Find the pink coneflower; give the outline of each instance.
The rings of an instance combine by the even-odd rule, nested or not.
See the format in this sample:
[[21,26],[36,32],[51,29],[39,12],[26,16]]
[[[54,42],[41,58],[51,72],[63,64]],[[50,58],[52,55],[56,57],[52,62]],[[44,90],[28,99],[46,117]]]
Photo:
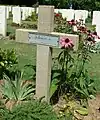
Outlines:
[[80,32],[87,33],[87,28],[83,26],[79,26],[78,29]]
[[61,41],[59,42],[61,46],[61,48],[72,48],[74,46],[72,40],[68,39],[70,38],[63,37],[59,40]]
[[76,25],[77,22],[73,19],[70,21],[68,21],[67,20],[68,24],[72,25]]
[[87,35],[91,35],[91,30],[87,30]]
[[91,32],[91,36],[95,39],[100,39],[100,38],[97,34],[97,32],[93,32],[92,34]]
[[93,43],[94,45],[96,41],[91,37],[88,37],[87,40],[92,44]]

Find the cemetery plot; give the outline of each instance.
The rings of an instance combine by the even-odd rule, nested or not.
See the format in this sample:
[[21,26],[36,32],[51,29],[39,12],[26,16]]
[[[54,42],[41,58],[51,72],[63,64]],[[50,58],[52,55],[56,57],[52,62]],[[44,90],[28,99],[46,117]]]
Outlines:
[[[62,33],[58,32],[53,32],[54,27],[54,7],[52,6],[40,6],[37,10],[38,16],[38,22],[37,26],[38,26],[37,30],[21,29],[17,29],[16,32],[16,41],[11,42],[11,44],[8,40],[7,42],[3,41],[1,42],[4,42],[3,49],[6,45],[10,48],[15,47],[18,52],[22,61],[21,60],[20,66],[25,63],[28,63],[28,66],[30,66],[29,63],[34,64],[36,63],[36,68],[34,68],[35,66],[31,66],[32,69],[34,69],[34,73],[37,75],[33,75],[32,78],[34,77],[36,87],[36,92],[34,92],[36,98],[39,98],[44,97],[44,100],[49,103],[50,101],[52,104],[52,101],[58,103],[55,105],[59,106],[61,102],[58,100],[62,99],[62,95],[67,96],[71,96],[75,103],[75,104],[80,102],[76,102],[78,97],[78,100],[81,100],[91,98],[93,98],[95,94],[99,82],[98,79],[96,84],[94,81],[94,76],[92,76],[94,71],[96,71],[98,66],[98,72],[99,70],[99,56],[100,55],[91,53],[94,48],[92,45],[96,42],[100,42],[99,39],[93,39],[95,38],[99,38],[97,34],[98,33],[100,32],[99,29],[99,24],[97,21],[96,29],[97,33],[93,31],[89,31],[85,26],[84,24],[81,24],[74,20],[72,20],[76,10],[60,9],[61,10],[56,9],[55,12],[58,12],[55,15],[57,19],[60,18],[61,22],[64,22],[63,26],[61,29],[63,32],[63,28],[66,29],[65,23],[69,23],[68,25],[72,28],[76,26],[77,30],[74,34],[84,35],[85,38],[81,37],[82,41],[80,41],[83,44],[79,44],[79,35]],[[29,7],[15,7],[18,8],[20,13],[22,12],[22,18],[23,20],[32,18],[32,13],[33,9]],[[76,12],[76,20],[83,19],[83,23],[85,23],[85,21],[88,15],[88,11],[84,10],[78,10],[78,12]],[[23,86],[20,86],[19,94],[13,99],[15,100],[22,103],[27,101],[26,96],[23,98],[24,93],[21,97],[18,95],[23,92],[22,90]],[[0,61],[0,66],[2,66],[0,69],[7,66],[6,65],[10,62],[4,59]],[[95,65],[95,69],[94,70],[94,65],[90,65],[86,62],[88,61],[89,63],[90,54],[94,58],[92,62],[96,63]],[[83,112],[85,109],[85,115],[87,115],[88,114],[87,109],[83,107],[79,104],[78,108],[82,107]],[[11,55],[5,54],[1,54],[3,58],[3,56],[7,59]],[[53,59],[52,60],[52,56],[53,50],[56,51],[56,56],[55,54]],[[26,83],[30,83],[33,81],[28,81],[26,79],[23,85],[26,85]],[[61,49],[53,49],[53,47],[59,47],[59,43]],[[13,9],[13,17],[15,16],[16,12],[14,12],[15,6]],[[76,111],[81,112],[75,106],[75,113]],[[73,102],[68,100],[69,102],[65,103],[66,106],[70,102],[74,103]],[[65,106],[63,108],[61,104],[61,109],[65,110]],[[22,43],[29,43],[30,45],[24,44],[19,44]],[[60,12],[58,11],[62,11],[62,15],[58,13]],[[11,102],[16,102],[11,99],[13,101],[8,101],[8,103]],[[82,119],[85,120],[87,119],[82,116]],[[95,108],[92,108],[97,110],[97,109],[99,105]],[[10,47],[8,46],[8,42],[11,45]],[[80,45],[81,45],[80,49],[78,49],[79,45]],[[9,16],[10,15],[6,15],[6,17],[8,18]],[[21,24],[16,27],[21,27]],[[20,18],[21,18],[19,14],[18,20]],[[37,45],[36,46],[35,48],[33,44]],[[56,76],[53,75],[57,72]],[[14,25],[20,24],[20,23],[15,22],[18,23]],[[88,72],[88,69],[92,69]],[[97,99],[99,99],[99,96],[97,96]],[[16,112],[20,112],[22,110],[20,110]],[[96,99],[92,104],[95,103]],[[16,42],[21,42],[19,43],[14,43]],[[27,58],[24,59],[23,56]],[[15,90],[15,94],[16,92],[18,90]],[[67,18],[67,20],[65,19],[63,18]],[[21,22],[25,22],[27,21],[23,21]],[[59,26],[59,22],[58,20],[58,24]],[[73,52],[73,48],[75,52]],[[4,56],[8,55],[8,57]],[[30,69],[28,72],[30,73]],[[91,73],[89,72],[91,71],[93,72]],[[57,110],[60,108],[56,108]],[[36,61],[35,60],[34,58],[36,58]],[[98,78],[100,77],[95,76]],[[95,106],[90,105],[93,107]],[[34,55],[37,54],[37,56]],[[13,57],[10,58],[13,59]],[[7,10],[10,11],[12,10]],[[46,18],[48,19],[43,19]],[[36,50],[37,47],[37,52]],[[26,65],[25,68],[26,70]],[[31,94],[26,94],[29,95]],[[90,103],[91,105],[91,100]],[[65,116],[64,112],[63,113]]]

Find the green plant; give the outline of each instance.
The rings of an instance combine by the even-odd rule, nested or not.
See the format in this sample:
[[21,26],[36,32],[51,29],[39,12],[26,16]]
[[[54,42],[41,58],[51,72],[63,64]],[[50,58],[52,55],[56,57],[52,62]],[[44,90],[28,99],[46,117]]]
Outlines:
[[22,23],[21,26],[22,28],[31,29],[37,29],[37,24],[36,23],[32,24],[34,23],[30,24],[32,23]]
[[34,85],[31,84],[26,82],[22,81],[23,72],[18,71],[15,75],[15,80],[10,79],[8,76],[4,75],[4,83],[0,85],[0,90],[2,94],[4,99],[6,99],[6,101],[10,101],[10,100],[14,101],[18,102],[16,101],[21,101],[29,99],[33,96],[31,95],[34,95],[34,90],[35,92]]
[[[4,112],[3,117],[4,119],[2,120],[57,120],[57,117],[51,106],[44,102],[41,102],[37,100],[31,100],[33,101],[24,102],[26,103],[19,104],[13,108],[10,112],[9,111],[7,115],[6,113],[5,115],[6,111]],[[1,113],[1,109],[0,111]]]
[[57,13],[59,14],[55,14],[55,25],[54,30],[55,32],[66,33],[71,33],[69,34],[74,33],[72,28],[68,23],[66,17],[65,19],[63,18],[61,13]]
[[87,65],[90,59],[89,53],[90,55],[89,48],[88,44],[84,43],[86,44],[83,44],[82,48],[73,58],[72,55],[71,50],[67,48],[63,48],[58,57],[54,59],[55,62],[53,70],[54,73],[52,73],[52,81],[53,85],[51,86],[55,87],[53,89],[51,100],[54,98],[54,100],[56,95],[56,99],[58,95],[58,100],[59,98],[59,96],[66,94],[70,96],[72,96],[76,99],[80,100],[81,99],[94,98],[94,96],[96,92],[94,84],[94,80],[89,77],[88,71],[85,67],[85,65]]
[[9,12],[9,18],[12,18],[13,17],[12,12]]
[[25,65],[24,67],[25,69],[29,68],[32,69],[34,74],[31,75],[33,76],[30,76],[31,81],[32,80],[36,80],[36,66],[32,65]]
[[3,104],[1,107],[0,105],[0,120],[5,120],[6,118],[4,117],[9,115],[9,110],[7,109],[6,108]]
[[92,23],[92,21],[91,17],[89,17],[86,19],[86,23],[90,23],[88,24]]
[[59,105],[58,111],[59,110],[58,112],[59,118],[65,118],[67,120],[75,120],[79,119],[83,118],[85,118],[83,117],[88,115],[88,108],[87,110],[86,106],[84,106],[80,105],[78,101],[74,100],[73,101],[70,97],[70,100],[66,95],[64,96],[63,97],[63,101],[64,101],[63,105]]
[[16,23],[12,23],[11,26],[16,27],[20,27],[20,25]]
[[4,50],[0,48],[0,80],[3,79],[3,73],[7,74],[9,76],[8,72],[9,74],[9,69],[11,68],[18,63],[16,54],[14,50],[12,49],[13,50],[6,49],[8,50]]
[[32,12],[32,15],[27,18],[26,17],[26,21],[33,21],[31,22],[36,21],[37,21],[38,16],[37,15],[35,12]]
[[83,46],[83,47],[79,53],[78,53],[76,65],[75,64],[76,71],[74,72],[76,83],[74,85],[75,90],[76,88],[77,93],[80,93],[80,97],[83,98],[87,99],[88,98],[94,98],[94,96],[96,92],[94,82],[94,80],[90,78],[89,73],[88,75],[88,71],[89,70],[85,69],[85,65],[90,61],[90,54],[89,56],[90,52],[89,51],[90,47],[86,42]]

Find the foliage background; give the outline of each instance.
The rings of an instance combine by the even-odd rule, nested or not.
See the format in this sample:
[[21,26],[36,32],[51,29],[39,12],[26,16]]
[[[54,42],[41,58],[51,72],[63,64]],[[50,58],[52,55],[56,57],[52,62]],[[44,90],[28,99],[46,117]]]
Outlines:
[[42,5],[43,4],[50,4],[55,6],[55,8],[66,8],[66,9],[70,8],[71,3],[72,4],[72,8],[75,9],[83,9],[91,11],[96,10],[100,10],[100,0],[28,0],[30,1],[24,0],[26,1],[22,0],[8,0],[10,1],[6,0],[0,0],[0,4],[6,4],[13,5],[17,5],[24,6],[22,5],[27,6],[34,6],[32,5],[38,6],[38,4]]

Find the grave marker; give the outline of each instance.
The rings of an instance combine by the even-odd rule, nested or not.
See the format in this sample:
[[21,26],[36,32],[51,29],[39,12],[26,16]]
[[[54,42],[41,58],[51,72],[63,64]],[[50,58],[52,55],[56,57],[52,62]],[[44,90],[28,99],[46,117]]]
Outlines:
[[[52,58],[52,48],[48,47],[50,46],[41,45],[37,45],[37,58],[36,69],[37,67],[36,72],[36,96],[39,98],[45,96],[45,100],[48,102],[49,102],[50,92],[50,86],[51,74]],[[54,25],[54,6],[39,6],[38,19],[38,32],[45,33],[50,33],[52,32],[54,28],[53,29]],[[46,18],[46,19],[43,18],[47,17]]]
[[5,38],[6,34],[7,22],[6,18],[6,14],[7,10],[6,12],[6,6],[0,6],[0,34],[2,34]]
[[93,11],[93,14],[92,25],[100,25],[100,11]]
[[[21,29],[16,30],[16,40],[17,42],[32,43],[36,43],[37,45],[37,54],[36,71],[36,96],[37,98],[41,98],[41,97],[45,96],[45,99],[48,103],[50,99],[49,96],[50,98],[50,85],[51,75],[52,57],[52,46],[56,46],[59,47],[59,43],[58,43],[61,36],[65,36],[71,39],[75,42],[79,40],[78,35],[70,35],[62,33],[57,33],[53,32],[54,22],[54,7],[52,6],[39,6],[38,21],[38,31],[35,30]],[[73,38],[74,36],[74,40]],[[47,19],[44,19],[45,18]],[[76,49],[77,51],[77,48]]]
[[58,9],[58,13],[59,11],[61,13],[63,18],[67,18],[67,21],[72,21],[70,20],[74,19],[74,10],[72,9]]
[[7,8],[7,19],[9,19],[9,6],[7,6],[6,10]]
[[26,11],[25,7],[21,7],[22,15],[22,20],[25,20],[27,18]]
[[28,8],[29,12],[28,14],[29,14],[30,17],[32,14],[32,8],[30,7]]
[[21,8],[19,7],[13,7],[13,23],[20,24],[21,24]]
[[83,19],[83,23],[85,24],[86,19],[88,16],[88,11],[84,10],[75,10],[75,20],[80,21],[78,20]]

